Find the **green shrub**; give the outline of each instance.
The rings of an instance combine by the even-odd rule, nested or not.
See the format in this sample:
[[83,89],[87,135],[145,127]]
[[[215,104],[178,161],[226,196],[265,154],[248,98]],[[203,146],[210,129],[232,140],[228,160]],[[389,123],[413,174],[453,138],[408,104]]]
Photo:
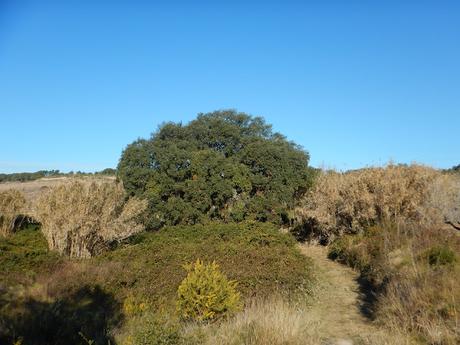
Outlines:
[[435,266],[439,266],[453,264],[457,260],[455,252],[452,249],[445,245],[437,246],[428,249],[422,256],[425,257],[430,265]]
[[181,343],[180,327],[178,323],[168,317],[164,317],[150,313],[148,313],[136,320],[137,324],[134,326],[133,335],[131,335],[126,343],[136,345],[177,345]]
[[186,269],[188,273],[187,277],[183,280],[178,289],[177,311],[182,319],[189,320],[205,321],[215,319],[222,316],[225,316],[240,309],[241,305],[240,300],[240,294],[236,291],[237,281],[230,281],[220,272],[219,267],[215,262],[209,264],[205,264],[199,259],[193,264],[186,265]]
[[36,225],[29,225],[24,229],[19,231],[6,238],[0,238],[0,286],[7,286],[14,283],[27,281],[37,275],[44,272],[48,272],[57,267],[61,261],[57,253],[49,251],[45,238]]

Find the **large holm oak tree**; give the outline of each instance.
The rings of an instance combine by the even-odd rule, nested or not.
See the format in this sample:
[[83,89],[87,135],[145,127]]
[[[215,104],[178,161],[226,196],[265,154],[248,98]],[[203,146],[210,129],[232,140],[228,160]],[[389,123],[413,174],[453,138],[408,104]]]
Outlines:
[[272,127],[261,118],[230,110],[202,114],[186,125],[179,123],[167,123],[163,125],[147,139],[139,139],[126,147],[121,156],[118,167],[118,175],[129,194],[149,199],[149,226],[154,229],[164,225],[200,223],[215,219],[225,221],[241,221],[247,219],[263,221],[287,222],[288,212],[293,206],[295,198],[303,195],[311,184],[313,170],[308,166],[309,156],[303,149],[280,134],[272,131]]

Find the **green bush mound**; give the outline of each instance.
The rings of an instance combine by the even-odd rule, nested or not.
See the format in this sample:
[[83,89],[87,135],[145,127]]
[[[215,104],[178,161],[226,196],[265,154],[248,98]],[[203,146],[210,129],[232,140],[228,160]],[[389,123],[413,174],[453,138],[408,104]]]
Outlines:
[[[215,261],[228,279],[238,281],[238,289],[243,302],[253,296],[266,297],[275,292],[295,293],[299,289],[309,288],[312,279],[311,262],[299,252],[291,235],[281,233],[276,226],[269,223],[246,222],[235,224],[217,224],[167,227],[157,232],[140,234],[121,246],[100,256],[84,260],[63,258],[47,250],[46,242],[41,233],[31,229],[17,232],[7,239],[1,241],[0,262],[1,277],[0,284],[0,343],[10,344],[22,336],[26,345],[54,344],[86,344],[78,332],[100,344],[113,342],[111,332],[134,319],[144,319],[143,315],[163,313],[168,317],[176,317],[177,288],[188,274],[183,265],[200,259],[207,263]],[[17,277],[24,273],[30,277],[21,288],[17,288]],[[177,336],[173,328],[165,337],[165,343]]]
[[293,208],[296,198],[302,196],[311,184],[314,170],[308,167],[309,154],[300,147],[272,129],[261,117],[256,117],[230,110],[224,110],[200,115],[185,126],[180,123],[165,123],[148,139],[139,139],[126,147],[122,154],[118,167],[118,175],[129,194],[147,198],[150,204],[148,222],[149,227],[158,228],[164,225],[193,224],[202,223],[208,220],[239,221],[246,220],[273,221],[279,223],[289,221],[289,209]]
[[[118,295],[134,291],[139,298],[144,298],[154,305],[161,306],[167,305],[174,307],[178,287],[187,274],[183,266],[198,259],[208,262],[216,262],[222,271],[229,279],[238,281],[238,289],[243,297],[260,296],[267,296],[276,291],[294,292],[298,288],[307,286],[311,279],[310,261],[300,253],[296,247],[296,242],[289,234],[282,234],[273,224],[251,222],[236,224],[217,224],[167,227],[155,233],[144,233],[134,238],[131,245],[105,254],[91,260],[92,265],[89,273],[95,272],[95,279]],[[102,274],[99,267],[108,267]]]

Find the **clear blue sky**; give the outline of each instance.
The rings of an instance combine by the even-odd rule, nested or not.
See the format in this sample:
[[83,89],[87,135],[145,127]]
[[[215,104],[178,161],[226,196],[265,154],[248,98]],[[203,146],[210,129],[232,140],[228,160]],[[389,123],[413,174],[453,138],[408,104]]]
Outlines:
[[310,151],[312,165],[347,169],[392,161],[409,163],[415,161],[443,168],[460,164],[460,7],[459,2],[435,1],[346,1],[264,2],[195,2],[99,1],[0,1],[0,172],[34,171],[40,169],[82,170],[89,171],[115,166],[124,147],[138,137],[146,137],[164,121],[190,121],[199,112],[230,108],[265,117],[277,130]]

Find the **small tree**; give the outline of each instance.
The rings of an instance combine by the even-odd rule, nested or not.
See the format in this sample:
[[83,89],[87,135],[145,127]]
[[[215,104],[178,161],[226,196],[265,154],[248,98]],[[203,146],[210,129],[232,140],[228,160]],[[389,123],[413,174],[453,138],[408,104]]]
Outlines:
[[210,219],[241,221],[247,219],[253,219],[263,221],[286,222],[288,218],[288,210],[293,208],[296,198],[303,195],[311,184],[313,172],[308,166],[309,156],[303,149],[280,134],[272,131],[271,127],[261,117],[254,117],[231,110],[201,114],[187,125],[172,123],[163,124],[148,140],[140,139],[127,146],[123,152],[118,167],[118,175],[130,195],[143,197],[149,200],[149,227],[158,228],[164,225],[189,224],[201,223]]
[[234,281],[230,281],[220,272],[219,267],[215,262],[208,264],[204,264],[199,258],[194,264],[190,264],[185,266],[188,273],[187,277],[183,280],[178,289],[177,311],[182,319],[189,320],[205,321],[212,320],[227,315],[240,309],[241,305],[240,300],[240,295],[236,289],[237,283]]

